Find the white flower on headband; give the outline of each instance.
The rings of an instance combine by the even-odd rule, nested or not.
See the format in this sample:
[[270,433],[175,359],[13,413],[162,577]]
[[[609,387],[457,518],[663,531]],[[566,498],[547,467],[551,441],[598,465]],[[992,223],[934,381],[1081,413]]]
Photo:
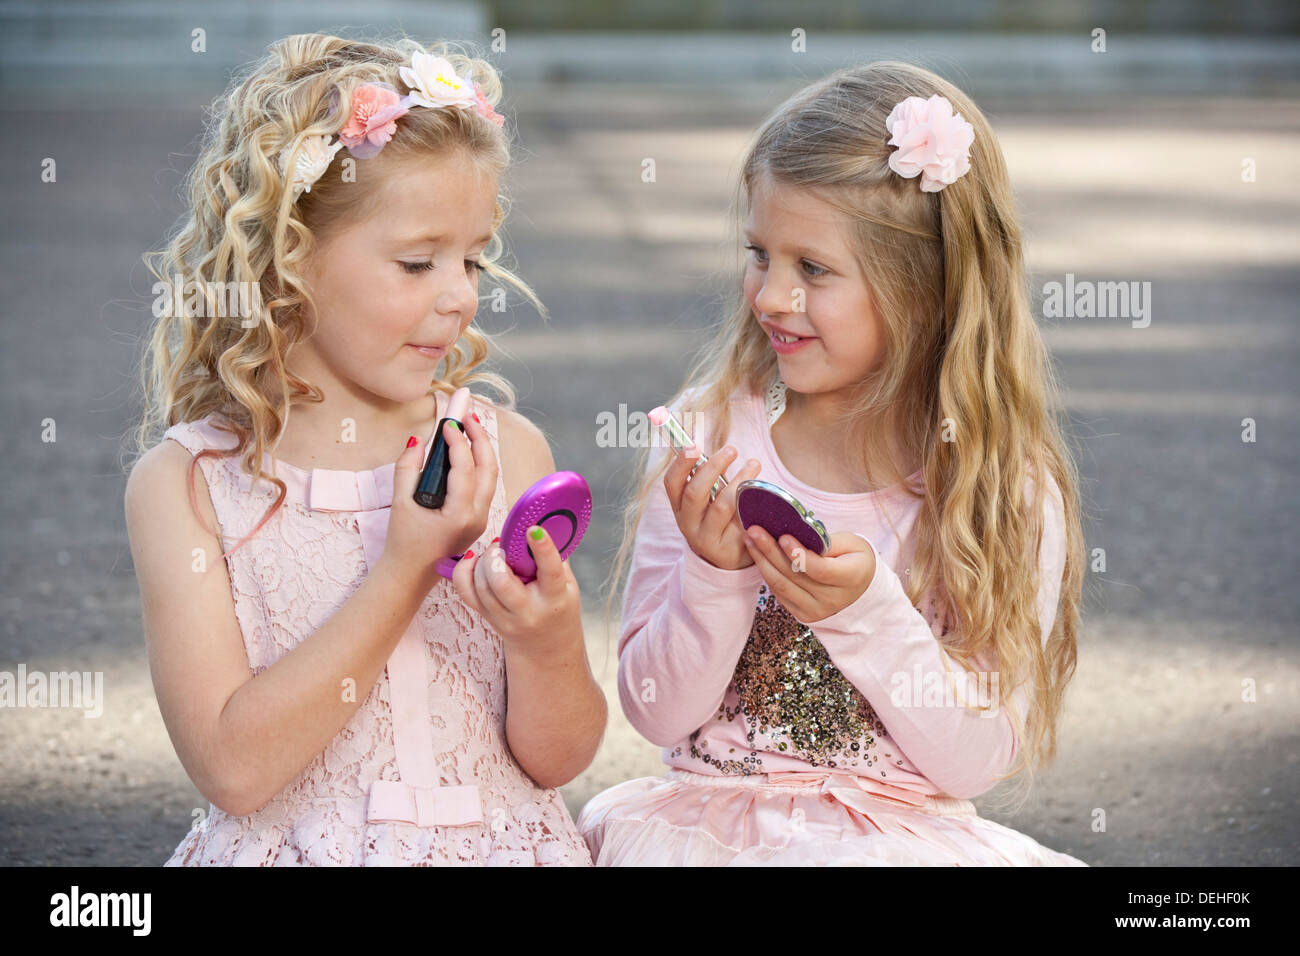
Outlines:
[[[331,144],[332,136],[324,135],[305,138],[298,151],[292,182],[293,195],[295,200],[303,191],[310,192],[311,187],[324,173],[331,163],[335,155],[344,144],[340,140]],[[292,146],[283,148],[278,155],[278,163],[282,176],[288,176],[286,167]]]
[[973,126],[959,114],[954,115],[950,101],[936,93],[926,100],[916,96],[908,97],[894,107],[886,121],[886,126],[891,135],[887,144],[899,147],[888,157],[890,168],[905,179],[921,175],[920,189],[925,192],[938,192],[970,170],[969,150],[974,138]]
[[408,104],[429,107],[442,107],[451,106],[474,109],[478,104],[474,84],[470,79],[456,75],[454,68],[447,59],[430,54],[416,51],[412,57],[412,65],[399,67],[400,77],[410,90],[406,98]]

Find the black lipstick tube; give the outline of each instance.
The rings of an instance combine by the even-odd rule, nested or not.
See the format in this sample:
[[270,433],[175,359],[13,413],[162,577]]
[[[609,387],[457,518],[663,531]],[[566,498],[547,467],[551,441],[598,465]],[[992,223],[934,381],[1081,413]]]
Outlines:
[[418,504],[431,509],[440,509],[445,501],[448,478],[451,467],[448,445],[444,435],[446,423],[450,422],[464,433],[464,427],[460,420],[468,408],[470,394],[468,388],[462,388],[452,397],[447,416],[440,421],[427,459],[423,468],[413,497]]

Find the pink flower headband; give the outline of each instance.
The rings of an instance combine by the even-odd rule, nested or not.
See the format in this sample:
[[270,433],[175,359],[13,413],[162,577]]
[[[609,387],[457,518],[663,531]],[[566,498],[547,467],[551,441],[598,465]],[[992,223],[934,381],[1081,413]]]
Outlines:
[[920,189],[925,192],[938,192],[970,170],[969,150],[974,138],[973,126],[959,114],[954,115],[950,101],[936,93],[926,100],[916,96],[908,97],[894,107],[886,121],[886,127],[892,135],[887,144],[899,147],[888,156],[890,168],[904,178],[913,178],[921,174]]
[[[418,51],[413,54],[411,65],[399,67],[399,74],[410,91],[403,97],[387,82],[362,83],[353,93],[351,116],[339,131],[337,142],[330,136],[307,137],[299,148],[292,181],[295,199],[323,175],[339,149],[345,147],[354,158],[365,159],[374,158],[391,139],[396,130],[395,121],[414,107],[471,109],[501,127],[505,119],[492,108],[479,85],[468,76],[458,76],[450,62],[444,58]],[[286,166],[291,147],[285,147],[278,156],[281,174],[288,176]]]

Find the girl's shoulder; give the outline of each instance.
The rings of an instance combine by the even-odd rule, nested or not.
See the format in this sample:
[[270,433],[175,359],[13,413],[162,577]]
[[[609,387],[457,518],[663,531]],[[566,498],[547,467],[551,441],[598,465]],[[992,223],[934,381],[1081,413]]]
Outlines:
[[[212,518],[213,500],[251,490],[252,478],[243,471],[234,450],[239,444],[239,438],[220,415],[212,414],[200,419],[175,424],[166,429],[157,444],[143,455],[131,472],[141,469],[160,473],[157,481],[188,488],[192,479],[199,503],[208,517]],[[199,459],[199,453],[209,450],[215,453]]]
[[224,471],[212,470],[212,465],[200,459],[204,467],[195,467],[191,486],[191,467],[198,452],[210,448],[228,450],[238,444],[236,437],[215,427],[211,416],[197,421],[178,423],[167,428],[159,441],[142,455],[130,468],[125,494],[128,515],[167,514],[177,521],[188,520],[196,507],[201,513],[209,529],[219,527],[219,519],[214,501],[231,481]]

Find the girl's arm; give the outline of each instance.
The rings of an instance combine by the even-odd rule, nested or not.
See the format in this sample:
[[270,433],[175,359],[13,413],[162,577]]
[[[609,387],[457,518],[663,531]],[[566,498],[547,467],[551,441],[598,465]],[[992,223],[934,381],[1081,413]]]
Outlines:
[[[608,711],[604,695],[589,668],[581,619],[580,598],[574,593],[576,626],[555,638],[527,634],[518,640],[503,639],[507,689],[506,738],[512,754],[528,775],[541,787],[558,787],[572,780],[591,764],[607,725]],[[536,481],[555,471],[554,458],[544,434],[530,420],[515,412],[498,408],[499,445],[502,450],[502,472],[508,499],[513,503]]]
[[[739,570],[721,570],[694,553],[681,535],[662,481],[652,484],[635,538],[634,555],[623,601],[618,680],[621,705],[630,723],[649,741],[665,748],[678,742],[703,725],[720,707],[750,632],[762,575],[755,564]],[[652,454],[646,474],[652,473],[663,456]]]
[[[252,677],[219,540],[201,526],[191,509],[186,489],[190,452],[168,439],[144,455],[129,474],[125,496],[127,527],[141,595],[150,666],[160,710],[180,761],[202,795],[226,812],[238,817],[259,809],[292,782],[346,724],[367,696],[433,582],[416,580],[409,570],[393,567],[380,559],[349,599],[313,634],[262,673]],[[219,527],[201,468],[196,470],[196,498],[211,528]]]
[[[868,588],[855,603],[826,618],[809,624],[840,672],[862,692],[906,757],[930,780],[951,797],[970,798],[986,792],[1015,760],[1018,744],[1008,709],[1000,707],[991,718],[963,708],[959,697],[954,707],[927,701],[926,686],[933,681],[931,694],[947,694],[945,666],[959,677],[958,692],[971,687],[971,706],[998,699],[989,662],[984,662],[987,684],[970,681],[961,665],[948,655],[925,618],[911,603],[897,574],[876,551],[876,572]],[[1044,522],[1039,564],[1038,617],[1044,646],[1053,629],[1066,557],[1063,514],[1059,491],[1053,480],[1044,501]],[[1013,699],[1023,722],[1030,699],[1028,681],[1015,690]]]

